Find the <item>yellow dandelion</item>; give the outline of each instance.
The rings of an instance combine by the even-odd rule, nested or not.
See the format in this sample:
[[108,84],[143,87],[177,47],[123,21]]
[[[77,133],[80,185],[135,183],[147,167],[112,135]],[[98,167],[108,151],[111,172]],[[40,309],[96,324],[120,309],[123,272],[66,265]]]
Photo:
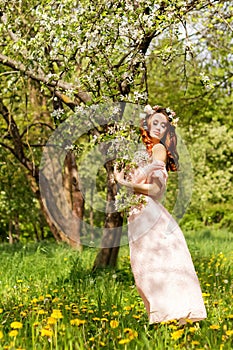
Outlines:
[[210,295],[210,293],[207,293],[203,292],[202,295],[204,297],[209,297]]
[[45,336],[50,337],[54,334],[53,333],[51,329],[44,328],[42,329],[41,330],[41,335],[42,337]]
[[77,308],[73,308],[72,311],[73,314],[79,315],[80,313],[78,309]]
[[95,311],[91,309],[89,310],[88,311],[89,314],[93,314],[94,312]]
[[25,311],[21,311],[20,314],[21,317],[23,317],[27,316],[27,312]]
[[96,340],[94,339],[96,338],[92,337],[88,339],[90,340],[88,341],[94,342]]
[[128,334],[128,338],[131,340],[138,337],[138,332],[133,330],[129,328],[125,328],[124,330],[125,331],[123,332]]
[[183,333],[184,333],[184,329],[179,329],[181,330],[178,330],[172,333],[171,335],[172,339],[176,340],[182,337]]
[[32,304],[36,304],[38,301],[38,299],[37,298],[33,298],[31,301]]
[[21,322],[15,321],[11,323],[11,328],[16,329],[20,329],[24,326],[23,325]]
[[117,311],[115,311],[111,314],[114,316],[120,315],[119,314],[119,312]]
[[38,327],[39,326],[39,322],[34,322],[33,325],[33,327]]
[[217,330],[221,327],[219,325],[215,324],[214,325],[210,325],[209,328],[213,330]]
[[[105,312],[104,313],[105,317],[106,316],[110,314],[110,313],[111,312],[107,311]],[[118,313],[116,310],[113,314],[116,312]],[[117,314],[116,313],[116,315],[117,315]]]
[[108,321],[108,319],[103,317],[102,319],[101,317],[101,321]]
[[2,331],[0,331],[0,339],[4,338],[2,337],[4,336]]
[[133,315],[132,317],[136,319],[140,319],[141,317],[141,315]]
[[44,299],[44,296],[39,296],[38,300],[39,298],[39,301],[44,301],[45,297]]
[[83,303],[88,303],[88,299],[82,297],[81,299]]
[[123,309],[126,311],[129,311],[133,308],[130,306],[125,306]]
[[189,331],[192,333],[196,332],[197,330],[197,328],[195,327],[189,327]]
[[110,327],[113,328],[117,328],[119,324],[120,323],[116,320],[111,320],[110,323]]
[[101,319],[98,317],[93,317],[92,320],[95,321],[99,321]]
[[16,330],[12,330],[9,332],[9,336],[12,337],[16,337],[18,335],[18,331]]
[[60,298],[56,297],[52,300],[52,303],[55,303],[59,301],[59,299]]
[[41,309],[39,310],[38,311],[39,316],[40,315],[44,315],[46,313],[45,310]]
[[1,307],[0,310],[0,314],[3,313],[3,309]]
[[231,314],[226,317],[226,318],[233,319],[233,314]]
[[227,330],[226,333],[227,336],[232,336],[233,334],[233,330]]
[[52,325],[56,324],[57,321],[58,320],[53,317],[48,317],[47,322],[48,325]]
[[177,329],[177,325],[173,324],[169,324],[168,327],[170,329],[176,330]]
[[70,324],[75,326],[79,326],[82,325],[86,323],[86,320],[76,319],[72,319],[74,320],[70,320]]
[[120,341],[118,343],[123,345],[129,343],[131,340],[129,338],[125,338],[125,339],[118,340]]
[[[186,323],[191,324],[193,324],[193,321],[189,319],[185,319]],[[176,321],[177,323],[177,320]]]
[[54,319],[59,319],[63,318],[63,316],[60,310],[58,309],[54,309],[51,315],[51,317],[56,318]]
[[193,346],[201,344],[200,343],[200,342],[195,340],[194,339],[191,343]]
[[101,346],[105,346],[106,344],[102,341],[100,341],[99,344]]

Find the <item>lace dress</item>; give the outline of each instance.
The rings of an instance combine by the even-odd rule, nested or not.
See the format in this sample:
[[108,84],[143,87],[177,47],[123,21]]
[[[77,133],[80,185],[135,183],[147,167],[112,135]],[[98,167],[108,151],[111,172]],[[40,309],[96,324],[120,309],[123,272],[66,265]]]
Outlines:
[[148,183],[153,183],[155,178],[159,179],[161,186],[160,191],[156,197],[150,196],[145,196],[146,200],[146,204],[131,209],[128,220],[128,229],[131,265],[137,289],[144,302],[146,310],[148,314],[150,324],[177,319],[181,325],[185,323],[187,319],[197,321],[206,318],[206,312],[199,283],[188,248],[182,232],[177,223],[159,201],[163,195],[166,187],[167,173],[165,165],[162,161],[157,160],[150,163],[146,163],[135,170],[131,175],[132,181],[139,184]]

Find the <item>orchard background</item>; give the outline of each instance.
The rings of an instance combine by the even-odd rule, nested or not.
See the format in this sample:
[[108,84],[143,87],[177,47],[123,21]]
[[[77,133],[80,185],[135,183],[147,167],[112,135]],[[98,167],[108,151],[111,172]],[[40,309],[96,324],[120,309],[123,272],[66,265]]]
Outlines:
[[[233,6],[230,1],[199,0],[173,1],[106,1],[34,0],[8,1],[0,0],[0,123],[1,127],[0,154],[0,235],[2,263],[0,278],[1,301],[0,310],[0,346],[5,349],[53,349],[106,348],[159,349],[169,348],[229,349],[232,332],[232,315],[230,311],[232,288],[231,251],[233,222],[232,181],[233,166],[231,161],[233,145],[232,116],[232,86],[233,82],[232,57]],[[111,180],[113,161],[109,161],[98,172],[96,179],[98,194],[106,203],[106,211],[97,211],[95,193],[89,193],[92,206],[87,205],[80,189],[81,161],[95,140],[109,140],[109,126],[97,124],[71,144],[63,165],[62,179],[67,201],[73,213],[90,226],[90,232],[82,231],[82,225],[71,225],[69,235],[48,216],[48,204],[40,190],[40,162],[47,141],[65,121],[93,106],[120,102],[144,105],[148,103],[168,106],[175,110],[179,119],[178,131],[186,145],[193,174],[192,197],[188,206],[175,213],[187,239],[203,288],[209,313],[209,319],[198,326],[192,324],[183,331],[174,324],[162,325],[156,329],[148,327],[142,306],[135,290],[129,266],[127,246],[121,245],[121,229],[116,230],[114,235],[108,235],[108,227],[122,227],[124,219],[121,213],[109,213],[108,203],[115,198],[117,189]],[[110,247],[103,249],[89,248],[82,244],[83,236],[90,235],[95,226],[103,228],[100,238]],[[178,179],[171,174],[168,185],[166,207],[170,210]],[[111,294],[104,288],[111,275]],[[126,137],[123,129],[122,138]]]

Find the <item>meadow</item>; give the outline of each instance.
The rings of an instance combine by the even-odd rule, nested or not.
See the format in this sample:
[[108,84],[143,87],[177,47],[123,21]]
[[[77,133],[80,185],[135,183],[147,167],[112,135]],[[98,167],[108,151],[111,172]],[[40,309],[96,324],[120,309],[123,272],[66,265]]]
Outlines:
[[185,327],[181,327],[174,321],[156,325],[149,325],[143,304],[136,290],[130,266],[128,246],[121,247],[117,269],[108,269],[92,272],[92,267],[96,254],[96,249],[84,247],[81,253],[74,250],[65,245],[47,241],[38,243],[16,244],[12,245],[4,244],[0,245],[1,262],[0,267],[0,349],[9,350],[64,350],[93,349],[172,350],[176,349],[215,350],[230,350],[233,346],[233,313],[232,272],[233,253],[232,248],[233,234],[227,231],[206,229],[198,232],[186,232],[185,235],[201,285],[208,314],[208,319],[195,323],[188,322]]

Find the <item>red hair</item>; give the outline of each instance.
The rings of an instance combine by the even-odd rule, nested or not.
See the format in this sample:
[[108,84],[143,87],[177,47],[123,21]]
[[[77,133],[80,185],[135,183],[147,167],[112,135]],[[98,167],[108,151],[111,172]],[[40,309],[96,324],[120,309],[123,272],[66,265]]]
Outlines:
[[152,149],[155,144],[155,143],[151,137],[148,130],[145,127],[145,121],[148,128],[149,124],[149,123],[152,116],[156,113],[162,113],[167,119],[168,120],[166,133],[160,141],[160,143],[164,145],[166,149],[167,153],[167,158],[166,167],[167,171],[177,171],[179,166],[178,163],[179,157],[176,149],[177,145],[177,137],[175,132],[175,128],[174,126],[170,124],[168,115],[165,108],[157,106],[154,113],[147,115],[145,120],[141,123],[140,129],[140,133],[142,138],[142,141],[145,145],[150,156],[151,154],[152,156]]

